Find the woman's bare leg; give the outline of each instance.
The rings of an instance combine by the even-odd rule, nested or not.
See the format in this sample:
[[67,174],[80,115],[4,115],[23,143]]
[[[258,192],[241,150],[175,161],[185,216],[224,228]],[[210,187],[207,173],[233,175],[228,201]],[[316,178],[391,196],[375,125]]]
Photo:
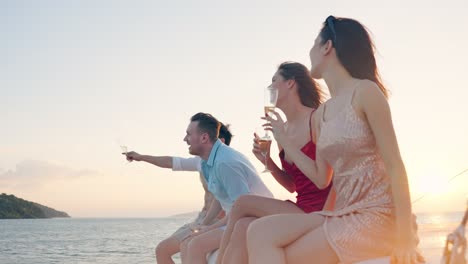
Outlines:
[[324,231],[323,225],[319,227],[306,234],[285,248],[286,259],[286,263],[303,264],[310,264],[312,259],[320,259],[320,263],[327,264],[335,264],[339,262],[339,260],[335,252],[329,244]]
[[246,240],[247,230],[250,223],[257,219],[253,217],[245,217],[247,218],[242,218],[236,222],[232,235],[225,252],[222,262],[224,264],[244,264],[248,263]]
[[187,246],[187,255],[183,262],[189,264],[207,264],[206,258],[207,254],[218,248],[224,231],[218,228],[196,236],[191,239]]
[[219,253],[216,263],[221,264],[224,255],[234,229],[236,222],[240,219],[246,217],[257,217],[257,218],[269,215],[285,213],[305,213],[293,203],[265,197],[253,195],[243,195],[237,199],[233,206],[229,215],[228,223],[221,242]]
[[[324,216],[313,214],[288,214],[267,216],[256,220],[250,224],[247,233],[247,240],[249,263],[261,263],[277,264],[295,263],[293,262],[287,262],[287,256],[285,248],[297,241],[307,234],[312,233],[314,238],[317,236],[314,231],[322,226],[325,220]],[[324,252],[313,250],[316,245],[309,244],[307,248],[305,255],[312,256],[316,259],[324,254],[325,258],[331,252]],[[296,251],[302,253],[302,248],[298,247],[292,247],[289,256],[297,254]],[[329,243],[326,241],[320,241],[320,238],[316,238],[316,243]],[[304,246],[301,242],[298,246]]]
[[188,244],[190,243],[191,239],[191,237],[188,237],[180,243],[180,254],[181,262],[183,263],[187,263],[188,251]]

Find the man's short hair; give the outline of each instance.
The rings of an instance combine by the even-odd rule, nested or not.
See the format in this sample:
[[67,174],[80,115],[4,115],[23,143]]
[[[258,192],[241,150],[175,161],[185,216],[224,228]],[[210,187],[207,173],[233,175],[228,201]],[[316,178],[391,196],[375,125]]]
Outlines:
[[191,122],[198,122],[198,127],[199,131],[203,133],[207,133],[211,142],[215,142],[218,139],[220,127],[221,127],[221,123],[215,118],[210,114],[200,112],[191,117]]
[[217,137],[224,139],[224,144],[228,145],[229,146],[233,135],[232,134],[229,130],[229,124],[225,125],[222,122],[219,131],[219,136]]

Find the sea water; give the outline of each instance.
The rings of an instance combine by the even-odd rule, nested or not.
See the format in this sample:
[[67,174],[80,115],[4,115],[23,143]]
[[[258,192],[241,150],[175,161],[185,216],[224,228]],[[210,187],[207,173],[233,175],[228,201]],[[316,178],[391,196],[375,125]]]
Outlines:
[[[183,224],[193,220],[187,217],[162,218],[72,218],[38,219],[0,220],[0,264],[16,264],[89,263],[113,264],[118,263],[156,263],[154,250],[156,245]],[[447,234],[457,227],[463,216],[463,212],[435,214],[418,214],[418,219],[420,243],[420,247],[429,263],[438,263],[440,258]],[[180,263],[179,256],[174,257],[175,262]]]

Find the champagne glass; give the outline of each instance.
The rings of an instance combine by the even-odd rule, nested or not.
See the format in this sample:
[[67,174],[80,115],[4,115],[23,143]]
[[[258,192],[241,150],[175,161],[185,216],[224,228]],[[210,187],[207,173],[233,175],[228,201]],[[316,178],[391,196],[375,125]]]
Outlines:
[[[127,155],[128,151],[128,147],[124,145],[120,145],[121,150],[123,155]],[[128,160],[127,164],[133,161],[127,158],[127,162]]]
[[[263,157],[264,161],[264,169],[262,172],[262,173],[266,173],[271,172],[268,168],[267,163],[267,161],[268,153],[271,145],[272,139],[273,138],[266,133],[262,137],[258,138],[258,142],[262,157]],[[259,133],[265,132],[265,131],[263,127],[262,127],[258,129],[260,131],[256,133],[258,134]]]
[[[265,116],[269,115],[269,113],[275,110],[276,102],[277,104],[278,94],[278,90],[270,85],[270,86],[267,87],[264,92],[264,110]],[[265,137],[270,137],[269,132],[270,131],[265,130]]]
[[[264,94],[264,110],[265,116],[269,115],[270,112],[274,111],[276,104],[278,96],[278,90],[270,85],[265,89]],[[268,152],[270,148],[272,140],[272,136],[270,135],[268,130],[263,129],[263,134],[264,135],[259,138],[259,142],[261,153],[264,158],[264,163],[265,167],[262,173],[272,172],[268,169],[267,163],[267,160]],[[257,133],[260,137],[261,133]]]

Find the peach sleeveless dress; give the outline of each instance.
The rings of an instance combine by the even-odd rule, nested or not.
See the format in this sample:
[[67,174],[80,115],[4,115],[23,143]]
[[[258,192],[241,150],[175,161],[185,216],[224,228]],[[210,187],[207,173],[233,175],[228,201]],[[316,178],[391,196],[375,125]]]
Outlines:
[[[333,183],[337,195],[334,211],[328,211],[314,212],[326,217],[324,229],[329,243],[336,253],[342,263],[351,263],[373,258],[390,255],[393,249],[396,238],[396,228],[393,202],[390,179],[386,173],[382,159],[379,155],[374,136],[367,122],[361,119],[357,114],[351,104],[355,88],[342,95],[346,97],[347,104],[336,116],[329,120],[325,120],[323,114],[321,118],[321,131],[317,143],[317,154],[326,160],[334,170]],[[326,111],[326,106],[325,102],[322,114]]]

